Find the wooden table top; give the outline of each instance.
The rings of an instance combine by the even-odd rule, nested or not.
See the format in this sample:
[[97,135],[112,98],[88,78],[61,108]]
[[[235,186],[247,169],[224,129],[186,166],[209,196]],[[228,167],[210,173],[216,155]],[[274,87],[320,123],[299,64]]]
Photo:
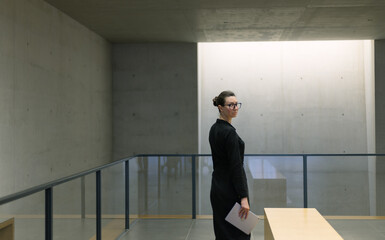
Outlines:
[[265,216],[270,226],[271,231],[275,239],[283,239],[288,240],[292,239],[299,240],[299,239],[326,240],[343,239],[335,230],[316,209],[312,208],[265,208]]

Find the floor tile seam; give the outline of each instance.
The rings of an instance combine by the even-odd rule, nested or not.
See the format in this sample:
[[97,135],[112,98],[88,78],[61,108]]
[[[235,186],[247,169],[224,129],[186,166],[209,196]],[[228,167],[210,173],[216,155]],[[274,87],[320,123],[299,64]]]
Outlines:
[[132,228],[141,220],[139,219],[134,220],[130,225],[129,223],[129,229],[125,229],[116,239],[116,240],[120,240],[126,237],[127,234],[133,230]]
[[[361,224],[363,224],[364,228],[363,230],[360,230],[361,235],[362,234],[366,234],[378,236],[385,237],[385,232],[383,232],[379,231],[376,227],[371,225],[368,221],[361,221]],[[343,236],[350,236],[356,227],[350,225],[348,226],[344,223],[338,227],[334,226],[333,227],[339,231],[337,232]],[[348,221],[346,222],[350,222],[352,221]]]
[[188,240],[190,237],[191,232],[193,227],[195,224],[196,220],[194,218],[193,221],[191,223],[187,234],[185,240]]
[[131,231],[133,228],[133,226],[134,228],[136,224],[142,220],[140,219],[135,219],[130,225],[129,223],[129,228],[127,232]]
[[371,222],[366,222],[367,225],[370,230],[373,231],[381,233],[378,228],[379,227],[374,226]]

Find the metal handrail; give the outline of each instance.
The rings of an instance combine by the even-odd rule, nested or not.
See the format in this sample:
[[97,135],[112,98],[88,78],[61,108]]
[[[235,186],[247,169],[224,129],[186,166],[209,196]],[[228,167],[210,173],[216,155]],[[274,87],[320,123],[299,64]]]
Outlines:
[[[53,239],[52,224],[53,213],[52,208],[53,203],[52,190],[53,187],[88,175],[96,172],[96,210],[97,214],[96,221],[97,228],[96,229],[96,239],[101,240],[101,170],[105,169],[123,162],[125,163],[125,216],[126,214],[125,229],[129,230],[129,165],[129,160],[140,157],[192,157],[192,173],[196,173],[195,162],[197,157],[210,157],[212,154],[140,154],[134,156],[128,157],[94,168],[40,185],[12,194],[0,198],[0,205],[8,203],[28,196],[38,192],[45,191],[45,239],[49,240]],[[304,207],[307,208],[307,157],[316,157],[321,156],[325,157],[336,156],[340,157],[345,156],[351,157],[356,156],[385,156],[385,154],[363,153],[359,153],[355,154],[245,154],[246,157],[256,156],[275,157],[303,157],[303,179],[304,201]],[[195,174],[192,174],[192,218],[196,219],[196,178]]]
[[[206,157],[211,156],[211,154],[140,154],[125,158],[94,168],[75,174],[43,184],[33,187],[27,189],[16,193],[5,196],[0,198],[0,205],[2,205],[33,194],[53,187],[70,181],[96,172],[110,167],[123,162],[139,157],[156,157],[160,156],[169,157],[181,157],[185,156]],[[359,154],[245,154],[245,156],[266,156],[292,157],[294,156],[301,157],[308,156],[306,157],[325,156],[385,156],[385,154],[367,154],[361,153]]]
[[4,197],[0,198],[0,205],[1,205],[17,200],[21,198],[26,197],[35,193],[40,192],[58,185],[71,181],[76,179],[96,172],[107,168],[123,162],[128,161],[134,158],[139,157],[137,156],[133,156],[116,161],[91,169],[62,178],[43,184],[33,187],[27,189],[13,194],[8,195]]

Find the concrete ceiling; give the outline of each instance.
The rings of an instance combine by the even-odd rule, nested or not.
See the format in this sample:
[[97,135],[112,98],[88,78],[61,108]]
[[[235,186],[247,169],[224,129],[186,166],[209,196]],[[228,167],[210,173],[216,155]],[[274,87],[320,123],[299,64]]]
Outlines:
[[385,39],[385,0],[44,0],[111,42],[117,43],[128,42],[217,42],[240,41],[274,41],[309,40],[341,40],[364,39]]

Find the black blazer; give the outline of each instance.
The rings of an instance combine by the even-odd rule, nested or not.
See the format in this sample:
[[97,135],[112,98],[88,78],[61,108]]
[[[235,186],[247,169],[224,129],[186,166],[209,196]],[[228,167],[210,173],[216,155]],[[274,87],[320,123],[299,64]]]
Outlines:
[[246,175],[243,167],[244,159],[244,153],[245,145],[242,139],[238,135],[235,128],[229,122],[219,119],[217,119],[216,123],[211,127],[209,135],[209,140],[212,154],[214,171],[213,174],[213,178],[219,182],[223,183],[223,188],[231,188],[226,192],[231,193],[235,192],[236,196],[231,196],[237,198],[238,202],[241,198],[248,197],[248,189]]

